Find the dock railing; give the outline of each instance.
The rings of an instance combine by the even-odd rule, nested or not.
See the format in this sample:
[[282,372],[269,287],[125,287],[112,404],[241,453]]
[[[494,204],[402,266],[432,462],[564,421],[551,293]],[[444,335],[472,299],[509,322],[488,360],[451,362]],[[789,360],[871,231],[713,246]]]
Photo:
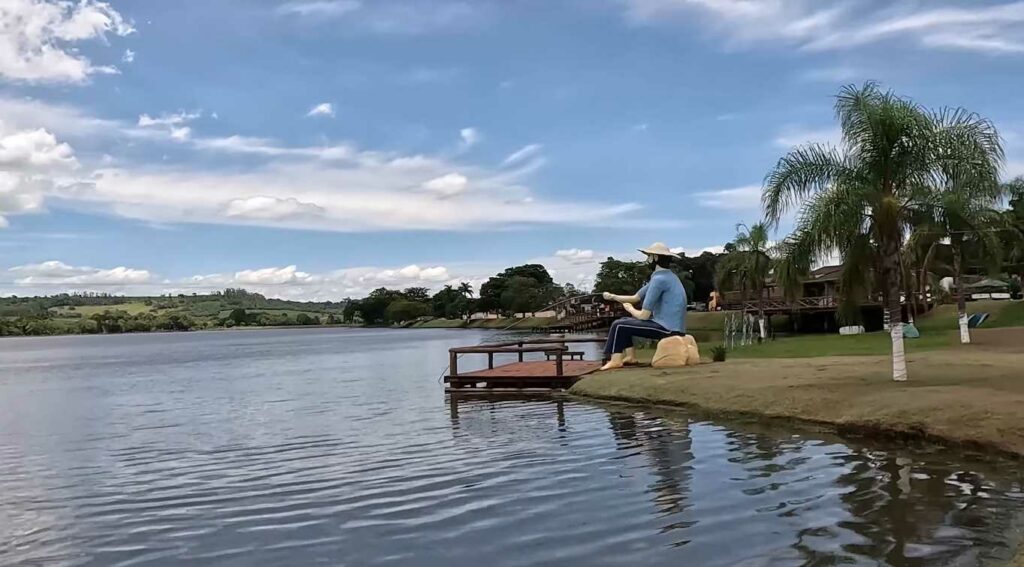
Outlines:
[[467,354],[488,354],[488,369],[494,369],[494,354],[517,354],[518,362],[523,362],[525,353],[553,353],[555,357],[556,375],[561,378],[564,374],[564,355],[568,350],[568,344],[577,343],[604,343],[606,339],[602,337],[590,337],[586,338],[560,338],[534,339],[503,342],[463,347],[454,347],[449,349],[450,360],[449,367],[450,377],[458,377],[458,360],[460,355]]

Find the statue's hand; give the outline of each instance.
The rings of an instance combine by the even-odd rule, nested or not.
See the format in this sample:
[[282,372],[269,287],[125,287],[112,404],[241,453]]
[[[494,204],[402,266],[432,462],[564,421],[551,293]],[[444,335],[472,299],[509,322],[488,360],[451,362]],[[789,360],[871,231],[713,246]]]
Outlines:
[[602,296],[604,300],[609,301],[613,300],[614,296],[614,295],[609,292],[604,292],[603,291]]

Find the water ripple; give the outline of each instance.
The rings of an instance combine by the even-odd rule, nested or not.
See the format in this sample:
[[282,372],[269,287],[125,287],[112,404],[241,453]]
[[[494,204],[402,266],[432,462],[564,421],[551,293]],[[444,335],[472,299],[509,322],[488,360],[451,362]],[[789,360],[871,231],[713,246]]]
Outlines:
[[[261,333],[174,337],[171,346],[132,336],[132,349],[95,353],[63,338],[51,364],[0,348],[0,363],[25,374],[0,385],[0,565],[279,565],[283,564],[475,566],[596,565],[978,565],[1010,556],[1024,501],[1019,465],[936,449],[855,442],[816,432],[716,420],[676,412],[545,399],[522,400],[444,399],[422,369],[446,363],[444,349],[469,335],[422,331],[387,333],[304,332],[300,352],[286,348],[298,335]],[[391,358],[369,359],[382,336],[404,345]]]

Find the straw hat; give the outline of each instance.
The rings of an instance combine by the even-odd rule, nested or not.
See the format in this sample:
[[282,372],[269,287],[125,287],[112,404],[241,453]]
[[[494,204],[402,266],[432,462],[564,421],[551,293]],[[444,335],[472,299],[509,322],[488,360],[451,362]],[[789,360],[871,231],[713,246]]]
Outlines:
[[656,242],[646,248],[638,249],[640,252],[647,254],[661,256],[668,256],[676,258],[680,258],[680,256],[672,252],[664,243]]

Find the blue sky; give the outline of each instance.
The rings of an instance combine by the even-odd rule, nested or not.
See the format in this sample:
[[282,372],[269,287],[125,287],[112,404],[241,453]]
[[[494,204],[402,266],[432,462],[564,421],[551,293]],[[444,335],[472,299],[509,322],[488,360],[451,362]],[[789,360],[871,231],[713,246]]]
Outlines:
[[693,253],[725,243],[738,222],[756,222],[759,184],[774,162],[796,143],[837,140],[830,100],[841,85],[871,79],[930,106],[964,106],[994,120],[1005,138],[1008,176],[1024,173],[1024,114],[1019,103],[1024,77],[1024,2],[961,1],[909,2],[778,0],[477,0],[184,0],[179,2],[10,0],[0,10],[0,277],[0,294],[48,293],[85,289],[130,293],[203,290],[238,284],[280,297],[331,299],[360,295],[379,285],[436,287],[453,280],[480,281],[506,265],[539,260],[560,280],[588,286],[600,260],[658,240]]

